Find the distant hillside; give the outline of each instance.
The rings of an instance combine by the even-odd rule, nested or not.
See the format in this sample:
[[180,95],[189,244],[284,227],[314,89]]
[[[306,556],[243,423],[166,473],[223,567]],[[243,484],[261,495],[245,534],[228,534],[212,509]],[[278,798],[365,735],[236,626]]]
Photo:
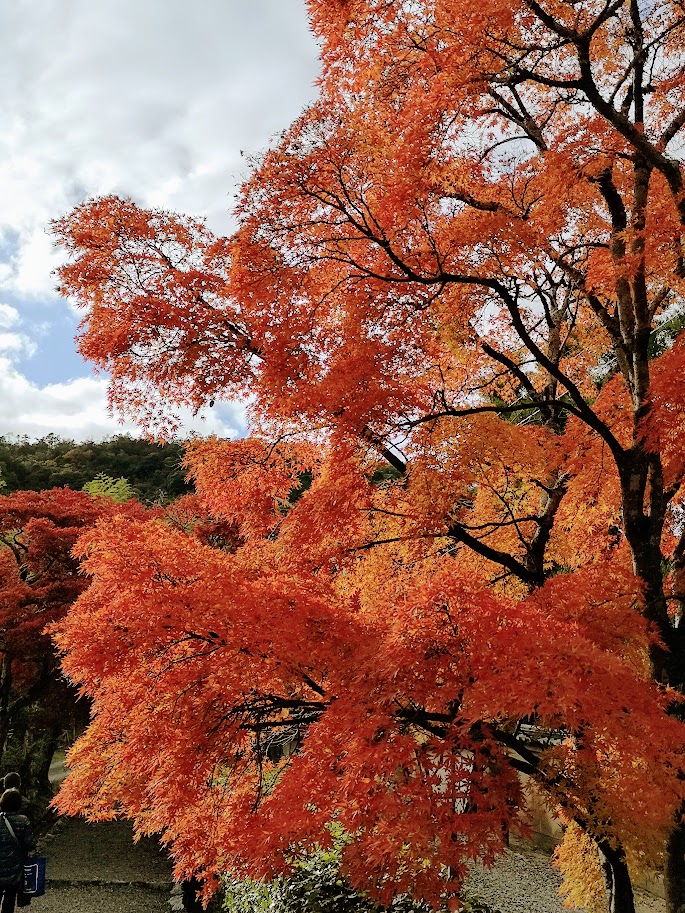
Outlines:
[[181,467],[182,447],[179,443],[169,443],[163,446],[122,435],[100,442],[77,443],[51,435],[38,440],[0,438],[0,477],[5,484],[0,493],[7,494],[20,490],[41,490],[66,486],[79,490],[101,472],[114,478],[123,477],[129,482],[139,499],[144,503],[167,501],[192,490],[192,486],[185,482],[185,470]]

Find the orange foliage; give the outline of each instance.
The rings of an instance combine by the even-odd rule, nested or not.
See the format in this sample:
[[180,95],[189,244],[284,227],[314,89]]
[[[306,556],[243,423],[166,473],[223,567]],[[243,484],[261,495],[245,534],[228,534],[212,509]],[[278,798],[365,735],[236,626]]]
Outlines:
[[174,409],[240,396],[249,403],[252,435],[247,441],[195,441],[186,455],[202,507],[183,505],[169,519],[142,524],[115,517],[80,545],[93,583],[58,629],[65,670],[94,699],[94,723],[75,748],[59,807],[101,817],[122,808],[143,830],[160,830],[172,845],[179,873],[278,869],[301,842],[323,839],[323,824],[337,819],[355,838],[345,853],[346,874],[382,900],[406,890],[435,904],[457,890],[469,858],[491,859],[526,812],[517,777],[521,772],[604,852],[616,880],[645,844],[663,849],[685,788],[680,772],[685,732],[671,710],[685,684],[685,627],[674,624],[684,603],[682,340],[654,359],[662,321],[684,312],[685,174],[673,149],[685,122],[684,35],[680,4],[573,2],[309,0],[312,27],[322,46],[320,97],[265,155],[242,190],[235,236],[220,240],[195,221],[109,197],[85,203],[55,225],[71,260],[60,272],[61,288],[84,307],[82,353],[112,373],[111,402],[153,429],[174,426]]
[[[69,648],[63,669],[94,698],[96,714],[88,733],[69,754],[72,771],[59,797],[60,807],[99,817],[121,810],[175,843],[179,876],[195,867],[210,873],[228,868],[258,875],[282,866],[289,847],[306,839],[323,840],[323,823],[335,819],[358,838],[346,852],[347,871],[356,883],[386,899],[395,891],[415,891],[437,903],[446,886],[440,875],[443,864],[452,867],[456,886],[470,858],[491,859],[502,847],[504,829],[514,823],[521,790],[505,749],[515,720],[535,714],[540,727],[584,732],[582,752],[593,759],[592,778],[579,762],[575,737],[549,749],[540,762],[550,781],[562,781],[565,798],[577,808],[601,801],[602,821],[621,821],[620,838],[632,841],[632,821],[656,840],[665,825],[664,811],[678,800],[683,788],[672,772],[681,750],[681,724],[663,715],[664,699],[645,675],[644,652],[649,641],[629,591],[622,606],[605,603],[600,585],[563,591],[570,610],[559,607],[552,587],[520,602],[496,596],[481,583],[460,578],[455,559],[444,559],[440,570],[409,572],[377,561],[363,594],[348,580],[304,571],[299,555],[289,567],[279,544],[262,545],[256,567],[248,544],[233,554],[207,547],[157,521],[142,524],[121,518],[111,521],[86,542],[85,569],[95,580],[60,628],[58,643]],[[302,751],[275,765],[260,754],[258,739],[269,740],[278,725],[306,736]],[[615,645],[598,610],[616,614],[634,641]],[[618,582],[605,574],[601,578],[609,594]],[[276,777],[279,786],[264,794],[264,782]],[[192,839],[201,817],[205,840]]]
[[53,718],[63,714],[66,695],[58,668],[53,645],[45,629],[62,618],[88,583],[71,551],[78,538],[101,519],[120,513],[132,518],[145,516],[145,510],[134,501],[122,506],[104,498],[94,498],[84,492],[64,489],[39,492],[21,491],[8,496],[0,496],[0,660],[3,672],[3,700],[0,709],[0,731],[3,747],[14,715],[30,704],[41,702]]

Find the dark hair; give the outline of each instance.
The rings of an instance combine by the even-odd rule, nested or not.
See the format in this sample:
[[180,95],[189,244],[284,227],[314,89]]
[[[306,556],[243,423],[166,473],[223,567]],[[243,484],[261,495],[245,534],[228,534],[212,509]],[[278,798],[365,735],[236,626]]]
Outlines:
[[10,772],[4,777],[3,784],[4,789],[20,789],[21,785],[21,777],[19,773],[15,772]]
[[5,790],[0,798],[0,811],[7,813],[19,812],[22,804],[22,796],[18,789],[11,788],[6,790]]

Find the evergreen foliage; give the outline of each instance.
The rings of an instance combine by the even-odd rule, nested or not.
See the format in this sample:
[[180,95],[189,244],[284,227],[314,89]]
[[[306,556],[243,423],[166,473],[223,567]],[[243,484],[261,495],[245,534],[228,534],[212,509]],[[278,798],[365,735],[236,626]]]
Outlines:
[[67,486],[81,491],[100,474],[116,479],[123,477],[128,481],[134,496],[144,503],[166,502],[190,491],[191,487],[185,480],[185,471],[182,466],[182,446],[178,441],[160,445],[125,435],[120,435],[101,442],[77,443],[52,434],[40,439],[0,437],[0,476],[5,484],[2,493],[9,494],[23,490],[38,491]]

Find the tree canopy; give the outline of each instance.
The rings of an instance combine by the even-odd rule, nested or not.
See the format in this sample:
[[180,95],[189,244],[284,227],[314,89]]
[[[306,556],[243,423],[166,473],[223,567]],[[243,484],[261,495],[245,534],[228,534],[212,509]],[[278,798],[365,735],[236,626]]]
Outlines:
[[171,442],[161,445],[123,435],[116,436],[104,441],[78,443],[53,435],[37,440],[0,438],[0,478],[4,483],[2,491],[6,494],[25,490],[39,491],[68,486],[79,491],[101,473],[115,479],[124,477],[132,487],[137,498],[144,503],[167,501],[186,493],[192,488],[185,480],[185,472],[182,467],[182,448],[179,442]]
[[[678,151],[685,119],[685,13],[679,0],[561,0],[380,2],[376,0],[309,1],[312,26],[323,48],[320,98],[279,139],[244,186],[234,236],[216,239],[201,222],[111,197],[85,202],[55,226],[71,259],[61,272],[62,289],[85,307],[82,353],[112,373],[112,401],[149,426],[174,428],[173,408],[243,395],[251,405],[252,437],[240,442],[195,442],[186,456],[201,499],[213,515],[238,529],[229,547],[201,541],[188,529],[113,520],[80,545],[93,581],[59,631],[65,671],[93,697],[97,716],[75,752],[60,807],[102,816],[117,807],[172,842],[180,872],[246,871],[257,874],[286,863],[293,845],[320,839],[332,819],[355,837],[343,851],[343,872],[383,902],[404,891],[435,904],[454,898],[469,861],[501,852],[507,829],[526,823],[521,771],[599,852],[611,910],[634,911],[629,869],[666,860],[671,909],[685,904],[681,690],[685,681],[683,482],[683,311],[685,174]],[[284,729],[300,747],[286,758],[270,760],[267,748]]]
[[[121,506],[109,499],[93,497],[67,488],[40,492],[21,492],[0,496],[0,761],[10,740],[23,758],[26,740],[32,747],[23,779],[24,789],[29,792],[50,790],[46,775],[57,740],[68,725],[75,698],[73,690],[66,687],[47,627],[63,617],[77,597],[89,585],[72,553],[76,540],[100,519],[122,513],[130,517],[147,518],[149,513],[136,502]],[[28,727],[20,724],[29,709],[32,720]]]

